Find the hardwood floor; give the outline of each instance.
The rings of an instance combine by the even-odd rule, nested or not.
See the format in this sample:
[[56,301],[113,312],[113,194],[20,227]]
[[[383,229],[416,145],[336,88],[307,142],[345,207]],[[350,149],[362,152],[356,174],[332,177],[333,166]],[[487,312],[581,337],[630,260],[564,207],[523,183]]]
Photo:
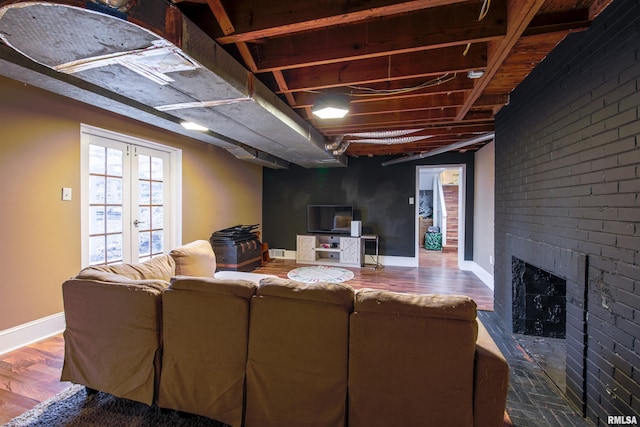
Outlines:
[[[419,267],[386,267],[375,269],[365,269],[351,268],[355,277],[347,283],[356,289],[365,288],[386,289],[401,292],[454,294],[468,295],[475,300],[480,310],[493,311],[493,291],[485,285],[471,272],[458,270],[457,265],[457,254],[431,251],[420,249]],[[59,334],[15,351],[0,356],[0,425],[4,423],[54,395],[71,384],[59,381],[64,351],[63,336]],[[286,279],[288,271],[301,265],[291,260],[274,260],[254,272],[276,275]]]
[[60,376],[64,352],[64,343],[61,333],[54,336],[6,354],[0,355],[0,424],[4,424],[11,419],[30,409],[37,404],[51,397],[68,387],[70,383],[60,381]]
[[[419,260],[419,267],[399,267],[387,266],[377,269],[361,268],[347,268],[354,272],[354,278],[346,283],[356,289],[366,288],[385,289],[400,292],[449,294],[466,295],[474,299],[480,310],[493,311],[493,291],[488,287],[473,273],[469,271],[462,271],[457,268],[457,253],[445,253],[420,249]],[[286,278],[288,271],[301,265],[292,260],[283,260],[277,259],[255,271],[260,273],[271,274]],[[367,256],[367,262],[371,261]]]

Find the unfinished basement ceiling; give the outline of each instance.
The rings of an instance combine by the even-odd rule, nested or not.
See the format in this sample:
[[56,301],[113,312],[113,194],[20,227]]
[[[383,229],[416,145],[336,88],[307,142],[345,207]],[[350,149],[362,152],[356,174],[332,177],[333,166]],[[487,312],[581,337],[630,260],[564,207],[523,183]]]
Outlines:
[[[239,158],[277,168],[288,167],[289,162],[305,167],[345,166],[344,157],[335,156],[324,150],[325,138],[298,115],[234,59],[174,8],[161,1],[150,0],[136,10],[132,9],[125,14],[111,7],[88,3],[94,10],[56,3],[34,2],[13,3],[0,8],[0,38],[4,44],[24,56],[30,62],[18,60],[5,49],[0,50],[0,69],[5,76],[114,111],[175,131],[176,125],[183,121],[194,122],[212,130],[204,133],[184,131],[179,132],[226,149]],[[51,83],[50,78],[60,78],[64,84]],[[143,27],[165,29],[155,32]],[[162,36],[173,38],[180,47]]]
[[[306,167],[344,166],[349,156],[400,156],[383,165],[413,160],[447,151],[478,150],[492,138],[496,113],[509,102],[510,93],[569,33],[583,31],[613,0],[285,0],[273,1],[239,0],[61,0],[35,3],[17,0],[0,0],[0,73],[5,76],[225,148],[235,156],[272,167],[287,167],[290,162]],[[350,113],[343,119],[319,120],[310,113],[315,100],[325,95],[337,95],[349,99]],[[211,131],[199,134],[179,128],[181,119],[207,126]]]

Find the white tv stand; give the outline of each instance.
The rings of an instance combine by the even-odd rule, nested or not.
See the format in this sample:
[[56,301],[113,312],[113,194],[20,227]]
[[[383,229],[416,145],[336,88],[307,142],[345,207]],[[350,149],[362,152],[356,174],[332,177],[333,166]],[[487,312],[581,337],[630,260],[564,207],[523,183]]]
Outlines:
[[361,267],[363,258],[363,247],[361,237],[352,237],[348,235],[332,234],[324,234],[322,235],[297,235],[296,258],[296,262],[300,263],[330,265],[338,265],[356,267]]

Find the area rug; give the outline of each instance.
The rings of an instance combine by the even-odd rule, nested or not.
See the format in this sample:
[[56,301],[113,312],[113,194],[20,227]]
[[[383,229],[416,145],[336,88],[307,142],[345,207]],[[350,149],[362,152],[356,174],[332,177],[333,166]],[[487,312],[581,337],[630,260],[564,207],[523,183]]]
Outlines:
[[[152,407],[125,399],[120,399],[100,392],[87,398],[84,386],[74,385],[64,390],[53,397],[5,424],[2,427],[152,427],[230,427],[227,425],[205,417],[186,414],[175,411],[161,411],[156,407]],[[505,411],[504,422],[504,427],[514,427]]]
[[88,398],[83,386],[75,385],[64,390],[53,397],[5,424],[4,427],[146,427],[228,427],[227,425],[205,417],[186,414],[175,411],[161,411],[156,407],[151,407],[144,404],[125,399],[116,398],[111,395],[100,392]]
[[318,283],[322,282],[335,283],[341,283],[353,279],[354,275],[352,271],[343,268],[323,266],[308,266],[297,268],[288,272],[288,278],[301,282],[308,283]]

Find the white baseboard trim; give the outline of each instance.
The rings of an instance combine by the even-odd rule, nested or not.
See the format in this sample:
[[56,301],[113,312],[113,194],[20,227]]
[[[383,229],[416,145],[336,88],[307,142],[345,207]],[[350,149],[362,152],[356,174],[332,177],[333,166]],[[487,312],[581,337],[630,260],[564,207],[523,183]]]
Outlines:
[[471,262],[472,264],[470,270],[488,287],[492,290],[494,290],[494,277],[488,272],[475,262]]
[[4,354],[64,331],[65,327],[65,322],[64,311],[56,314],[32,321],[6,330],[0,331],[0,354]]
[[[414,257],[385,256],[381,255],[380,258],[380,264],[384,266],[412,267],[416,267],[419,265],[418,258]],[[370,263],[375,257],[368,254],[367,255],[366,263]]]

